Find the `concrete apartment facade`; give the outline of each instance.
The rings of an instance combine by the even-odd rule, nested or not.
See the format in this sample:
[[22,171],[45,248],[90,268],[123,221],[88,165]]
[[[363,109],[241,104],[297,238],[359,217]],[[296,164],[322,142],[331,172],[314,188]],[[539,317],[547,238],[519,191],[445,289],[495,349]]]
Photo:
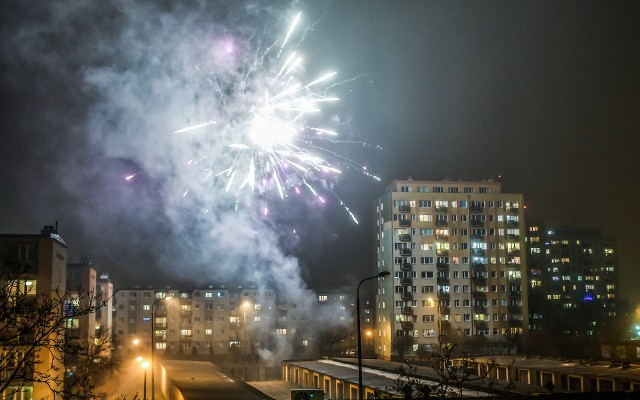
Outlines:
[[[67,246],[53,226],[45,226],[39,234],[0,234],[0,253],[6,262],[18,262],[26,267],[25,273],[21,275],[20,290],[25,289],[29,296],[33,295],[37,299],[55,295],[54,290],[64,295],[66,287]],[[58,361],[62,359],[61,354],[54,349],[35,351],[35,373],[41,373],[62,379],[64,372],[64,366]],[[20,382],[15,382],[4,393],[0,393],[0,397],[8,396],[18,387],[23,386],[20,393],[16,393],[14,398],[27,399],[54,398],[54,394],[46,383]],[[11,374],[12,364],[7,364],[0,368],[3,380]],[[14,347],[6,348],[0,342],[0,350],[13,352],[20,357],[20,351]],[[56,340],[52,335],[51,340]]]
[[373,208],[373,221],[376,265],[375,272],[389,271],[391,275],[379,279],[376,297],[375,345],[377,356],[386,360],[398,353],[398,343],[411,335],[413,342],[405,355],[411,355],[422,346],[428,351],[437,349],[440,344],[480,341],[486,346],[513,347],[528,326],[524,205],[523,194],[502,193],[501,183],[490,180],[478,182],[456,181],[424,181],[406,180],[392,182],[375,202]]
[[303,348],[311,345],[311,318],[317,310],[318,297],[309,290],[301,290],[295,294],[266,289],[259,290],[255,287],[218,285],[200,289],[119,289],[114,296],[114,331],[124,351],[130,353],[148,354],[151,348],[152,314],[153,309],[153,340],[156,354],[161,355],[167,352],[175,354],[198,355],[228,354],[234,346],[242,353],[251,353],[266,349],[273,354],[294,342]]

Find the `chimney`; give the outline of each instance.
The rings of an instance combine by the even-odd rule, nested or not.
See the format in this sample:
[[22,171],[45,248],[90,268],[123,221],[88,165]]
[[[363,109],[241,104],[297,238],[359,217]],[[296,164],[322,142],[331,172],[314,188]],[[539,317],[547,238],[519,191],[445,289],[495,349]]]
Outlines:
[[53,234],[57,234],[57,229],[55,229],[53,225],[45,225],[41,231],[41,235],[44,236],[49,236]]

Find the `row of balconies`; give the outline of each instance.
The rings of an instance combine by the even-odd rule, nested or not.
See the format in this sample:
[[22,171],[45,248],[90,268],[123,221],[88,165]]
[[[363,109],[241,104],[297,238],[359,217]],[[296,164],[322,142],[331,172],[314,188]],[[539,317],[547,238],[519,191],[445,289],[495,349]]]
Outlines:
[[[409,205],[399,205],[398,209],[400,213],[410,213],[413,208]],[[479,206],[472,206],[469,208],[472,213],[485,213],[485,207]],[[504,207],[504,212],[517,214],[519,212],[519,208],[511,207]],[[436,206],[435,209],[436,212],[447,212],[449,207],[447,206]]]
[[[486,257],[487,250],[483,249],[471,249],[470,255],[477,257]],[[400,256],[408,256],[406,257],[412,256],[413,252],[412,248],[405,247],[407,248],[401,248],[397,249],[399,252]],[[450,251],[447,249],[436,249],[436,255],[445,257],[450,255]],[[515,256],[520,254],[520,249],[508,249],[507,255]]]
[[[478,329],[487,329],[489,325],[488,322],[490,321],[482,320],[473,320],[473,326]],[[409,331],[414,329],[414,323],[411,321],[401,321],[400,323],[403,330]],[[509,319],[508,324],[511,327],[520,327],[524,324],[522,320]],[[440,320],[438,321],[432,321],[434,322],[438,322],[441,329],[447,329],[451,327],[451,322],[446,320]],[[464,322],[469,322],[468,320]]]
[[[473,227],[480,228],[485,226],[486,221],[472,219],[470,222],[470,226]],[[398,219],[399,227],[409,227],[412,225],[412,221],[409,219]],[[450,220],[436,219],[434,224],[438,227],[443,227],[448,226]],[[505,221],[505,226],[510,227],[516,227],[521,223],[518,221],[510,220]]]
[[[485,272],[487,264],[482,262],[473,262],[472,265],[472,270],[476,272]],[[412,271],[413,266],[410,262],[406,262],[399,265],[401,271]],[[443,263],[436,263],[436,267],[437,271],[449,271],[449,264]],[[520,264],[507,264],[507,269],[519,271]],[[509,276],[508,279],[511,282],[520,281],[520,279],[513,276]],[[477,276],[477,278],[481,278],[486,279],[483,277]],[[475,282],[478,284],[483,284],[480,282]]]

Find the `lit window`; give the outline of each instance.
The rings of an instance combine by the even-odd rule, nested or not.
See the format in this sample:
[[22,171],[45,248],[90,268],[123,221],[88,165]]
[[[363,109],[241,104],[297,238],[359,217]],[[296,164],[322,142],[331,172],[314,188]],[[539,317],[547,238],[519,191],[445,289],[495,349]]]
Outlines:
[[75,318],[67,318],[65,322],[65,328],[68,329],[78,329],[79,327],[79,319]]

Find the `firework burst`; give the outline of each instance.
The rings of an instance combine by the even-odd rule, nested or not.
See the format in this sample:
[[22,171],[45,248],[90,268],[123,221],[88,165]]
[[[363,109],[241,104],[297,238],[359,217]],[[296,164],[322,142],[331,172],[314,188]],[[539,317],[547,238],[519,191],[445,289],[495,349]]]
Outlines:
[[[312,115],[318,115],[326,104],[338,102],[340,98],[328,94],[329,90],[340,86],[335,81],[338,72],[332,71],[311,79],[307,78],[303,58],[290,43],[295,37],[302,15],[298,13],[284,36],[262,52],[256,51],[250,62],[245,59],[241,64],[241,73],[234,74],[232,79],[219,73],[212,73],[206,78],[222,113],[221,119],[203,122],[177,130],[174,134],[186,134],[193,131],[207,129],[207,135],[216,135],[216,142],[222,136],[230,140],[223,144],[224,152],[230,161],[221,166],[206,155],[197,160],[190,160],[189,164],[199,168],[203,181],[220,180],[224,181],[224,191],[236,194],[236,208],[240,193],[248,191],[266,198],[269,193],[276,193],[279,198],[283,199],[293,193],[298,194],[307,193],[321,203],[326,203],[325,193],[335,198],[357,224],[356,217],[332,189],[330,184],[346,169],[356,170],[374,179],[380,180],[363,167],[326,146],[342,143],[334,130],[324,127],[313,126],[308,121]],[[268,214],[267,201],[262,204],[262,213]],[[227,45],[226,53],[234,53],[233,45]]]

